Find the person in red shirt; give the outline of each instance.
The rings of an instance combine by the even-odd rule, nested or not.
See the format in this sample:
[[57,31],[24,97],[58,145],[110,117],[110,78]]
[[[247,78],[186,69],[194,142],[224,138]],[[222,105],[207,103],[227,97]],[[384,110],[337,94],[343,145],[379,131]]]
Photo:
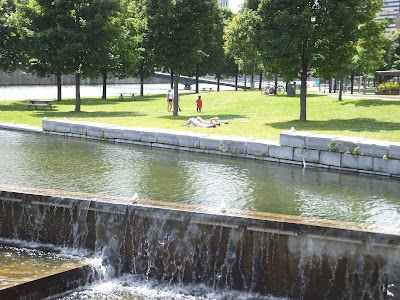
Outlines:
[[201,95],[199,95],[197,101],[196,99],[197,107],[197,112],[201,112],[202,106],[202,102]]

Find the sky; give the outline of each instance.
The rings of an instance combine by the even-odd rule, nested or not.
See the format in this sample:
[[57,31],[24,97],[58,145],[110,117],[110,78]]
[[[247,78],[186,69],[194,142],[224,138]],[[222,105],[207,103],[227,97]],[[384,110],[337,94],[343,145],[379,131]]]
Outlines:
[[239,9],[239,5],[243,3],[245,1],[243,0],[230,0],[229,2],[232,12],[233,10],[236,14],[237,13]]

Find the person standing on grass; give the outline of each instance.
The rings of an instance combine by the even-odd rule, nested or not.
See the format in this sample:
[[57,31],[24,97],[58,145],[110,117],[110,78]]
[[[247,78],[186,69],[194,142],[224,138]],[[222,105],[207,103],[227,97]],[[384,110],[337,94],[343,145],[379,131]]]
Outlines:
[[197,112],[201,112],[202,106],[202,102],[201,95],[198,95],[198,99],[196,100],[197,106]]
[[169,89],[167,95],[167,111],[170,112],[172,108],[173,104],[173,99],[174,95],[173,94],[172,89]]

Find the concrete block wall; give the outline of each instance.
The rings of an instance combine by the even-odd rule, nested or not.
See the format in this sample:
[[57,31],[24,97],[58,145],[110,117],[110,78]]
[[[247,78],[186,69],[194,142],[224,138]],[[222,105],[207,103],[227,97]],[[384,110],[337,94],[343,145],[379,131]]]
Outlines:
[[346,137],[297,131],[289,131],[280,133],[280,143],[263,140],[258,140],[251,138],[223,136],[195,133],[187,133],[182,131],[136,127],[120,127],[115,125],[101,124],[63,120],[49,120],[45,119],[42,123],[43,132],[61,134],[68,136],[87,138],[155,147],[224,155],[282,163],[303,165],[307,167],[328,168],[350,172],[384,175],[400,178],[400,143],[367,139],[360,137]]

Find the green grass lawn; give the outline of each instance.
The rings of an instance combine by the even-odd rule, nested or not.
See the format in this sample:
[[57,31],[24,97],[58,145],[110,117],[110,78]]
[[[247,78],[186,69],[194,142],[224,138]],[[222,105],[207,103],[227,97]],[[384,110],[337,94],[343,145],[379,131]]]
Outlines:
[[[307,95],[307,121],[300,121],[299,95],[295,97],[262,95],[259,91],[226,91],[220,92],[202,93],[203,107],[201,114],[196,112],[196,105],[197,93],[181,93],[181,106],[182,110],[177,117],[167,112],[167,103],[164,95],[146,95],[142,97],[137,97],[135,101],[119,101],[117,97],[111,97],[105,101],[99,98],[82,98],[81,103],[81,112],[75,112],[75,99],[66,99],[56,103],[56,109],[52,111],[39,109],[28,110],[23,101],[0,101],[0,123],[26,124],[36,126],[41,126],[41,121],[45,116],[49,119],[61,119],[66,117],[70,120],[104,123],[130,127],[143,127],[162,128],[219,135],[251,137],[274,141],[278,141],[280,133],[288,130],[292,127],[299,131],[346,136],[353,136],[392,141],[400,141],[400,101],[387,101],[376,99],[344,99],[340,103],[336,98],[325,95]],[[231,124],[225,124],[216,128],[205,128],[181,127],[189,118],[199,116],[205,119],[216,116],[223,120],[228,120]]]

